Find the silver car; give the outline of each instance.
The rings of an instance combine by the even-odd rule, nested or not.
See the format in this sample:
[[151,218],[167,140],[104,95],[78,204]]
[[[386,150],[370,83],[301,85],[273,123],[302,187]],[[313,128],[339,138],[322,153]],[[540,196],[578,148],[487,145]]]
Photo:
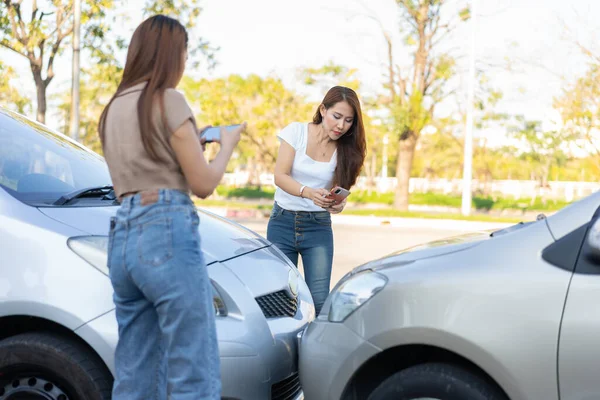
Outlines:
[[520,224],[494,232],[481,232],[434,242],[408,249],[358,267],[343,278],[332,291],[318,317],[302,335],[300,350],[300,376],[307,399],[406,400],[422,399],[455,400],[600,400],[600,247],[600,229],[588,229],[600,211],[600,193],[595,193],[546,218],[541,214],[536,221]]
[[[118,336],[111,286],[106,265],[106,250],[109,221],[117,209],[106,164],[100,156],[66,137],[15,113],[0,109],[0,399],[104,400],[110,398],[114,369],[114,351]],[[281,252],[260,236],[228,220],[200,211],[202,243],[214,289],[214,301],[222,369],[223,397],[229,399],[299,399],[303,397],[297,371],[297,336],[314,317],[314,306],[308,289],[298,271]]]

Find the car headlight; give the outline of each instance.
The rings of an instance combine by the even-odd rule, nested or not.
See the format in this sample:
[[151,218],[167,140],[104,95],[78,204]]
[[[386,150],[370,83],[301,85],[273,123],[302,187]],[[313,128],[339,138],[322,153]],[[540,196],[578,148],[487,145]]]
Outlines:
[[211,280],[211,285],[213,292],[213,306],[215,311],[215,315],[218,317],[222,317],[227,316],[227,309],[224,301],[217,288],[215,284]]
[[80,236],[78,237],[72,237],[68,239],[67,244],[70,249],[84,260],[104,274],[108,276],[109,274],[107,263],[108,236]]
[[[104,274],[108,276],[109,272],[107,264],[108,258],[108,236],[80,236],[69,238],[67,242],[68,247],[76,254],[92,266]],[[213,305],[216,316],[227,316],[227,310],[222,297],[212,281],[211,281],[213,293]]]
[[387,283],[387,279],[384,275],[368,270],[351,277],[336,288],[331,294],[331,302],[329,312],[329,322],[342,322],[353,312],[363,305],[377,293],[384,288]]

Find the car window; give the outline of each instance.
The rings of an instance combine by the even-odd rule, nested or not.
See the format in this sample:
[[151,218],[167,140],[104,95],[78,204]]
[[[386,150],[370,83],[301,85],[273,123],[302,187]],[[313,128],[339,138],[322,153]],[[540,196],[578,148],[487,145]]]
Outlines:
[[560,268],[578,273],[589,274],[600,274],[600,242],[599,238],[600,226],[599,220],[600,214],[600,207],[598,207],[590,220],[557,240],[542,251],[542,258],[551,264]]
[[578,274],[587,274],[600,275],[600,207],[595,213],[587,227],[584,239],[581,248],[575,271]]
[[0,186],[16,198],[27,203],[40,205],[51,204],[63,195],[76,190],[94,186],[110,185],[111,181],[106,164],[103,158],[63,136],[21,116],[0,110]]
[[568,271],[573,271],[576,265],[580,250],[587,232],[589,224],[586,223],[546,247],[542,252],[542,258],[549,263],[555,266]]

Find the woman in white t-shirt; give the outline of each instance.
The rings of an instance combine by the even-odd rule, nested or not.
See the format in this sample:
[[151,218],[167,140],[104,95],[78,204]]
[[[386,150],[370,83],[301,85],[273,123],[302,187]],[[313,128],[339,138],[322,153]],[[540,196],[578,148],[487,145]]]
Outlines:
[[305,279],[313,297],[317,315],[329,293],[333,256],[333,236],[330,214],[342,212],[347,200],[338,204],[326,197],[332,187],[338,186],[349,190],[355,183],[363,165],[366,152],[366,142],[361,109],[357,94],[351,88],[336,86],[329,90],[316,112],[311,123],[293,122],[279,133],[280,145],[275,171],[275,203],[268,223],[267,238],[286,254],[294,264],[298,265],[298,255],[302,256]]

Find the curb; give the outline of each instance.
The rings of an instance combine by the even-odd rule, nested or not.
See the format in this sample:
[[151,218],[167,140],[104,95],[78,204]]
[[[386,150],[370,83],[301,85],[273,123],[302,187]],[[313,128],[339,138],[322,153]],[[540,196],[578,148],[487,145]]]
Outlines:
[[373,226],[387,225],[392,227],[413,228],[424,228],[442,230],[465,231],[474,231],[504,228],[515,224],[511,223],[476,221],[453,220],[447,219],[429,219],[396,217],[382,217],[360,216],[353,216],[333,215],[332,220],[335,224],[346,225]]
[[[494,229],[500,229],[515,224],[511,223],[455,220],[445,219],[424,219],[416,218],[394,217],[357,216],[351,215],[332,215],[332,222],[337,225],[370,226],[387,226],[407,228],[422,228],[457,231],[474,231]],[[225,207],[198,207],[219,216],[234,220],[250,220],[265,221],[266,219],[264,212],[252,209],[232,209]]]

